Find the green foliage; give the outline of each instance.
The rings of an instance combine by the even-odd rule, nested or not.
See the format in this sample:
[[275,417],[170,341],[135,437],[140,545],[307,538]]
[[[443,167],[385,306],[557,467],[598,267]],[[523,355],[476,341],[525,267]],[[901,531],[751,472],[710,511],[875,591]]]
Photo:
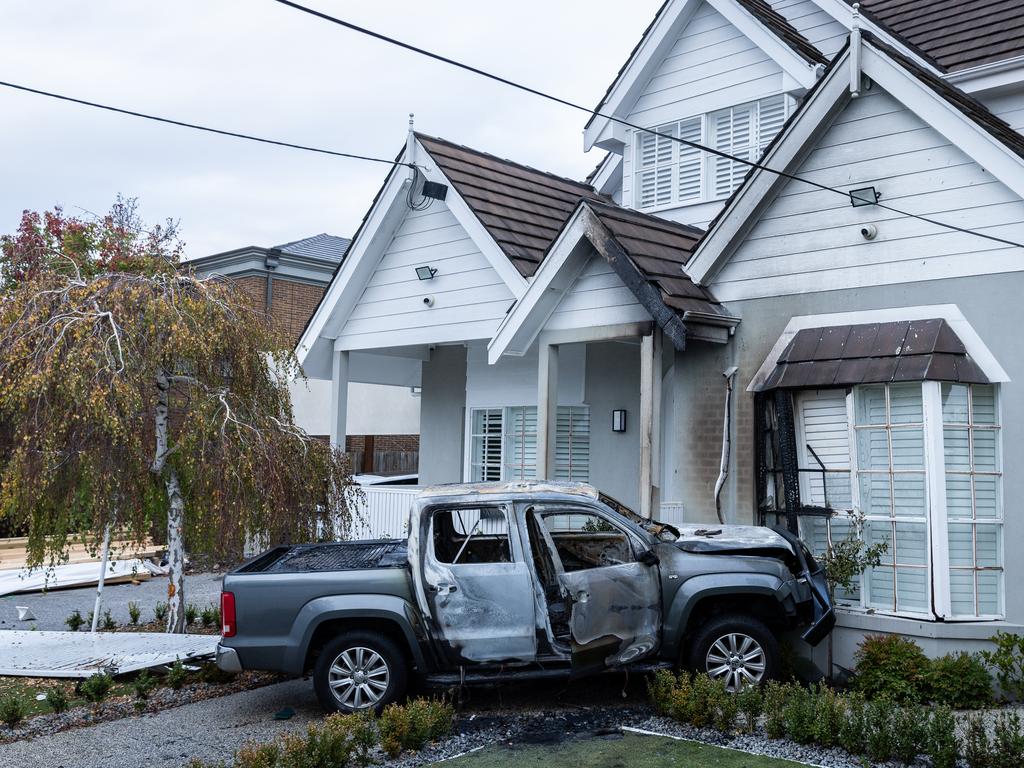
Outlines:
[[910,705],[896,708],[893,712],[891,721],[892,727],[892,753],[894,757],[903,763],[908,765],[912,763],[920,753],[925,752],[927,748],[929,721],[927,711],[923,707],[916,705]]
[[85,619],[77,608],[65,619],[65,624],[71,632],[78,632],[85,623]]
[[755,730],[762,711],[763,701],[762,692],[760,686],[746,685],[735,695],[739,711],[742,716],[744,729],[747,733],[751,733]]
[[721,681],[717,681],[705,673],[695,674],[692,679],[689,688],[688,714],[690,724],[698,728],[710,725],[713,719],[715,702],[720,691],[724,690],[724,685]]
[[992,754],[990,760],[991,768],[1019,768],[1024,760],[1024,735],[1021,731],[1021,717],[1016,711],[1003,711],[998,714],[993,725],[992,746]]
[[811,691],[798,685],[791,685],[783,710],[786,736],[792,740],[802,744],[808,744],[814,742],[816,735],[815,706],[815,697]]
[[98,704],[104,701],[109,694],[113,686],[113,678],[109,675],[105,673],[99,673],[86,678],[79,683],[78,688],[79,693],[88,701],[94,704]]
[[144,670],[136,676],[132,682],[132,687],[137,699],[141,701],[146,701],[158,684],[157,678],[151,674],[149,670]]
[[989,640],[996,646],[993,650],[980,652],[984,661],[995,670],[1000,686],[1004,692],[1019,700],[1024,698],[1024,636],[1000,631]]
[[381,747],[386,755],[393,759],[406,750],[419,750],[427,743],[443,736],[450,732],[454,718],[454,709],[448,702],[423,699],[413,699],[404,705],[392,704],[384,708],[378,722]]
[[871,702],[867,705],[866,720],[867,727],[865,749],[867,756],[875,762],[885,762],[893,756],[894,741],[893,726],[893,705],[889,700],[879,699]]
[[194,625],[199,617],[199,610],[197,606],[189,602],[185,607],[184,615],[185,617],[185,624],[188,626]]
[[856,666],[853,687],[870,699],[884,697],[898,703],[922,701],[926,696],[930,663],[923,651],[913,640],[899,635],[866,636],[855,653]]
[[112,631],[116,629],[118,625],[114,619],[110,610],[104,611],[100,624],[102,629],[108,631]]
[[45,700],[54,713],[61,713],[67,710],[69,706],[69,698],[64,688],[60,686],[56,686],[47,690]]
[[887,543],[883,542],[868,546],[863,536],[865,515],[861,512],[847,514],[850,523],[845,537],[837,541],[831,541],[822,559],[830,591],[833,595],[836,588],[851,589],[860,575],[869,567],[878,566],[888,549]]
[[162,601],[155,604],[154,609],[154,618],[158,623],[162,623],[166,620],[169,610],[169,603]]
[[13,694],[9,694],[0,698],[0,721],[12,728],[16,727],[27,715],[27,706],[20,696]]
[[838,693],[824,685],[820,685],[813,690],[814,704],[814,740],[822,746],[827,748],[832,747],[839,743],[840,733],[846,715],[846,711],[842,697]]
[[948,706],[943,705],[936,708],[933,712],[929,722],[926,746],[926,753],[931,762],[932,768],[956,768],[960,747],[956,731],[956,721],[952,711]]
[[785,714],[786,704],[789,693],[793,686],[775,681],[769,681],[764,689],[763,698],[763,711],[765,715],[765,730],[769,739],[781,739],[786,735],[787,729]]
[[867,704],[862,694],[855,692],[845,698],[845,718],[839,729],[838,742],[841,747],[852,755],[861,755],[866,752],[869,726]]
[[965,730],[963,747],[965,760],[970,768],[992,768],[991,761],[991,744],[984,718],[980,715],[976,714],[970,716],[967,720]]
[[141,617],[141,609],[140,604],[134,601],[130,601],[128,604],[129,622],[132,626],[138,625]]
[[649,700],[657,713],[663,715],[671,715],[671,697],[678,683],[677,677],[668,670],[661,669],[656,671],[647,678],[646,684]]
[[927,687],[932,701],[950,706],[955,709],[976,709],[986,707],[993,702],[992,678],[980,654],[969,654],[965,652],[949,654],[931,661],[927,677]]
[[715,729],[727,733],[731,733],[735,726],[735,722],[739,712],[739,704],[737,695],[726,690],[723,684],[718,684],[713,689],[709,703],[712,714],[712,723]]
[[201,623],[204,628],[211,628],[221,626],[221,620],[219,608],[211,604],[202,609],[200,613],[200,619]]
[[179,659],[170,667],[166,675],[166,683],[174,690],[180,690],[187,681],[189,674],[181,660]]
[[199,676],[201,681],[208,684],[219,685],[225,684],[234,680],[236,676],[234,673],[228,672],[221,669],[213,662],[206,662],[200,667]]

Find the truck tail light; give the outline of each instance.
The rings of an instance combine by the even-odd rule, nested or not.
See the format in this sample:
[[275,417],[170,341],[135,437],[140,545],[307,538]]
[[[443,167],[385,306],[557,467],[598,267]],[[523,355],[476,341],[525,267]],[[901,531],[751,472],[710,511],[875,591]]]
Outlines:
[[234,637],[237,629],[236,622],[235,598],[233,593],[229,592],[221,592],[222,637]]

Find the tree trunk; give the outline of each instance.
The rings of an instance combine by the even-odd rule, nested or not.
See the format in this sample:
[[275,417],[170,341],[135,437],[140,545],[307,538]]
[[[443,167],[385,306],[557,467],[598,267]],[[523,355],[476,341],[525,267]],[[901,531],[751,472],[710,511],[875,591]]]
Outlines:
[[184,512],[184,502],[177,473],[174,468],[167,468],[165,481],[168,499],[167,538],[169,576],[168,595],[169,610],[168,614],[167,633],[184,633],[186,629],[185,619],[184,570],[183,524]]

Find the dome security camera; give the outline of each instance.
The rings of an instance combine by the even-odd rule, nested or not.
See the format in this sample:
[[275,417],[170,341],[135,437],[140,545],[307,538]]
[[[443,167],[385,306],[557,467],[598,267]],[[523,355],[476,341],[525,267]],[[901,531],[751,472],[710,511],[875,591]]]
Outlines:
[[866,224],[860,228],[860,233],[864,239],[869,240],[874,240],[878,233],[877,227],[872,224]]
[[434,296],[425,296],[422,300],[424,305],[428,307],[432,307],[435,302]]

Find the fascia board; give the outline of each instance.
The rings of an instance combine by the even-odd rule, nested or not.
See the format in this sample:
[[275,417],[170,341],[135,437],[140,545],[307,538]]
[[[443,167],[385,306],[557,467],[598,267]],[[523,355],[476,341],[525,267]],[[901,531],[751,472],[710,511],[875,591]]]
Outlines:
[[983,93],[1021,85],[1024,80],[1024,55],[1012,58],[985,64],[951,73],[944,78],[968,93]]

